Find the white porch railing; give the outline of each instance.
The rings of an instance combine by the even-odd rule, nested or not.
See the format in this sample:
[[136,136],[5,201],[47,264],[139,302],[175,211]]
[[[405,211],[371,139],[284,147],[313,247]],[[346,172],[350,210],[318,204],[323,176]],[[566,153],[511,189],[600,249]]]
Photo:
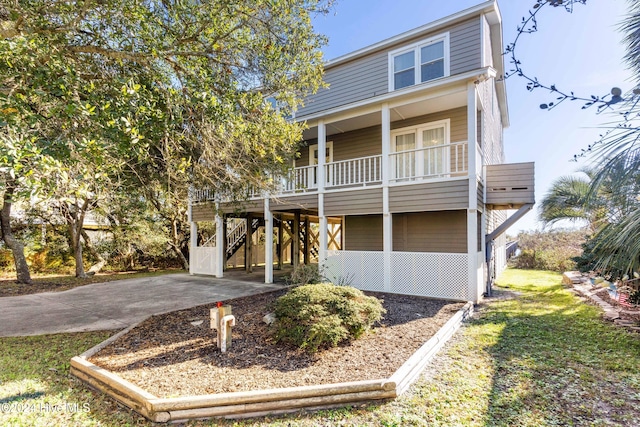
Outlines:
[[365,185],[382,181],[382,156],[378,155],[340,161],[332,162],[325,165],[327,182],[326,187],[333,187],[359,185]]
[[292,170],[289,174],[283,181],[282,189],[283,193],[300,192],[318,188],[317,187],[317,165],[310,166],[298,167]]
[[[439,146],[408,150],[389,154],[391,168],[390,179],[395,182],[464,176],[468,171],[468,142],[458,142]],[[325,188],[329,189],[350,186],[365,186],[382,182],[382,169],[385,163],[381,155],[377,155],[327,163],[325,167]],[[318,165],[295,167],[287,176],[281,178],[280,194],[287,194],[318,190]],[[213,192],[209,190],[193,190],[191,196],[193,201],[215,200]],[[481,176],[483,163],[481,150],[476,146],[477,153],[476,158],[478,172]],[[246,194],[250,198],[261,198],[266,196],[258,191],[251,191]]]
[[391,178],[394,181],[400,181],[410,179],[423,179],[445,177],[465,174],[468,170],[468,165],[467,142],[459,142],[438,146],[408,150],[390,154],[392,171]]
[[464,301],[474,300],[474,296],[470,294],[468,274],[468,255],[455,253],[436,253],[392,252],[390,256],[389,289],[385,289],[384,253],[379,251],[328,251],[325,263],[325,274],[329,280],[345,279],[360,290],[381,291],[420,296]]
[[189,197],[190,201],[195,202],[211,201],[215,200],[215,195],[213,190],[207,189],[189,189]]
[[245,237],[247,230],[247,221],[243,219],[237,219],[235,222],[228,223],[227,236],[227,251],[229,251],[241,240]]

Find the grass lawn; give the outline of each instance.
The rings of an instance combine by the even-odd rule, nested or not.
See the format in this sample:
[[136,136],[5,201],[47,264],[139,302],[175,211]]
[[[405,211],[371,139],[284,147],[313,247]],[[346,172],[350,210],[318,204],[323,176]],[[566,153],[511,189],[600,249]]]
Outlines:
[[[419,381],[401,398],[387,403],[276,418],[238,421],[198,421],[187,424],[191,426],[226,425],[249,426],[457,426],[571,426],[640,426],[640,335],[627,332],[600,320],[599,310],[583,303],[560,285],[560,275],[548,272],[508,270],[500,277],[497,296],[481,305],[479,314],[448,343]],[[0,425],[99,425],[103,426],[151,425],[142,419],[68,377],[69,359],[105,338],[109,333],[85,333],[18,338],[0,338]]]

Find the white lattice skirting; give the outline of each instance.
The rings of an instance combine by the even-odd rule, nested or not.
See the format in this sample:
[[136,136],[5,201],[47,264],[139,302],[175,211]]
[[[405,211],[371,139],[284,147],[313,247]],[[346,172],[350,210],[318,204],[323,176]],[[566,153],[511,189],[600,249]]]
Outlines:
[[468,254],[436,253],[392,252],[390,255],[389,288],[385,289],[384,253],[377,251],[328,251],[325,266],[325,274],[329,279],[338,280],[342,278],[361,290],[382,291],[403,294],[464,301],[474,299],[474,295],[469,295]]
[[215,275],[216,271],[217,247],[190,247],[189,272],[192,274]]

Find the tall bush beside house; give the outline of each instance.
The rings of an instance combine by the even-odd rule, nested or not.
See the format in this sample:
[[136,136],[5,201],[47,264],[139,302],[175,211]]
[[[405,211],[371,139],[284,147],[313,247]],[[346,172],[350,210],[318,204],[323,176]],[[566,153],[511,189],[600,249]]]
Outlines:
[[347,286],[339,286],[329,283],[303,285],[295,288],[277,300],[275,308],[276,320],[274,334],[276,342],[294,345],[302,349],[313,353],[320,349],[337,346],[339,343],[360,337],[377,321],[381,320],[386,311],[383,307],[381,301],[374,297],[364,295],[360,290]]
[[576,269],[576,264],[574,258],[582,255],[582,245],[585,240],[585,235],[584,231],[579,230],[575,231],[569,231],[523,232],[518,235],[518,244],[521,251],[519,255],[511,261],[511,265],[516,268],[542,270],[561,272]]

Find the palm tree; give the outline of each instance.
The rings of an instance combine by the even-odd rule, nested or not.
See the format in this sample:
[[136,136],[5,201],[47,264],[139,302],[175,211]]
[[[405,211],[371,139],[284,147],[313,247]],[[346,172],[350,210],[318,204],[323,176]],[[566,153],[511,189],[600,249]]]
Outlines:
[[[597,172],[591,181],[588,200],[598,199],[603,193],[603,188],[607,188],[609,192],[607,196],[609,201],[613,201],[618,210],[608,223],[602,226],[592,239],[595,243],[593,254],[597,265],[606,270],[614,270],[626,272],[640,268],[640,85],[629,92],[620,108],[616,110],[619,114],[619,121],[613,124],[596,145],[593,151],[600,159]],[[629,0],[629,12],[621,24],[620,29],[625,35],[624,41],[627,45],[625,60],[630,68],[635,72],[636,83],[640,84],[640,3],[635,0]]]
[[591,183],[595,172],[591,169],[582,169],[580,175],[563,176],[554,181],[551,188],[544,197],[539,208],[540,218],[545,225],[550,225],[566,220],[574,222],[587,221],[590,232],[595,232],[602,224],[606,216],[606,207],[601,198],[590,198]]

